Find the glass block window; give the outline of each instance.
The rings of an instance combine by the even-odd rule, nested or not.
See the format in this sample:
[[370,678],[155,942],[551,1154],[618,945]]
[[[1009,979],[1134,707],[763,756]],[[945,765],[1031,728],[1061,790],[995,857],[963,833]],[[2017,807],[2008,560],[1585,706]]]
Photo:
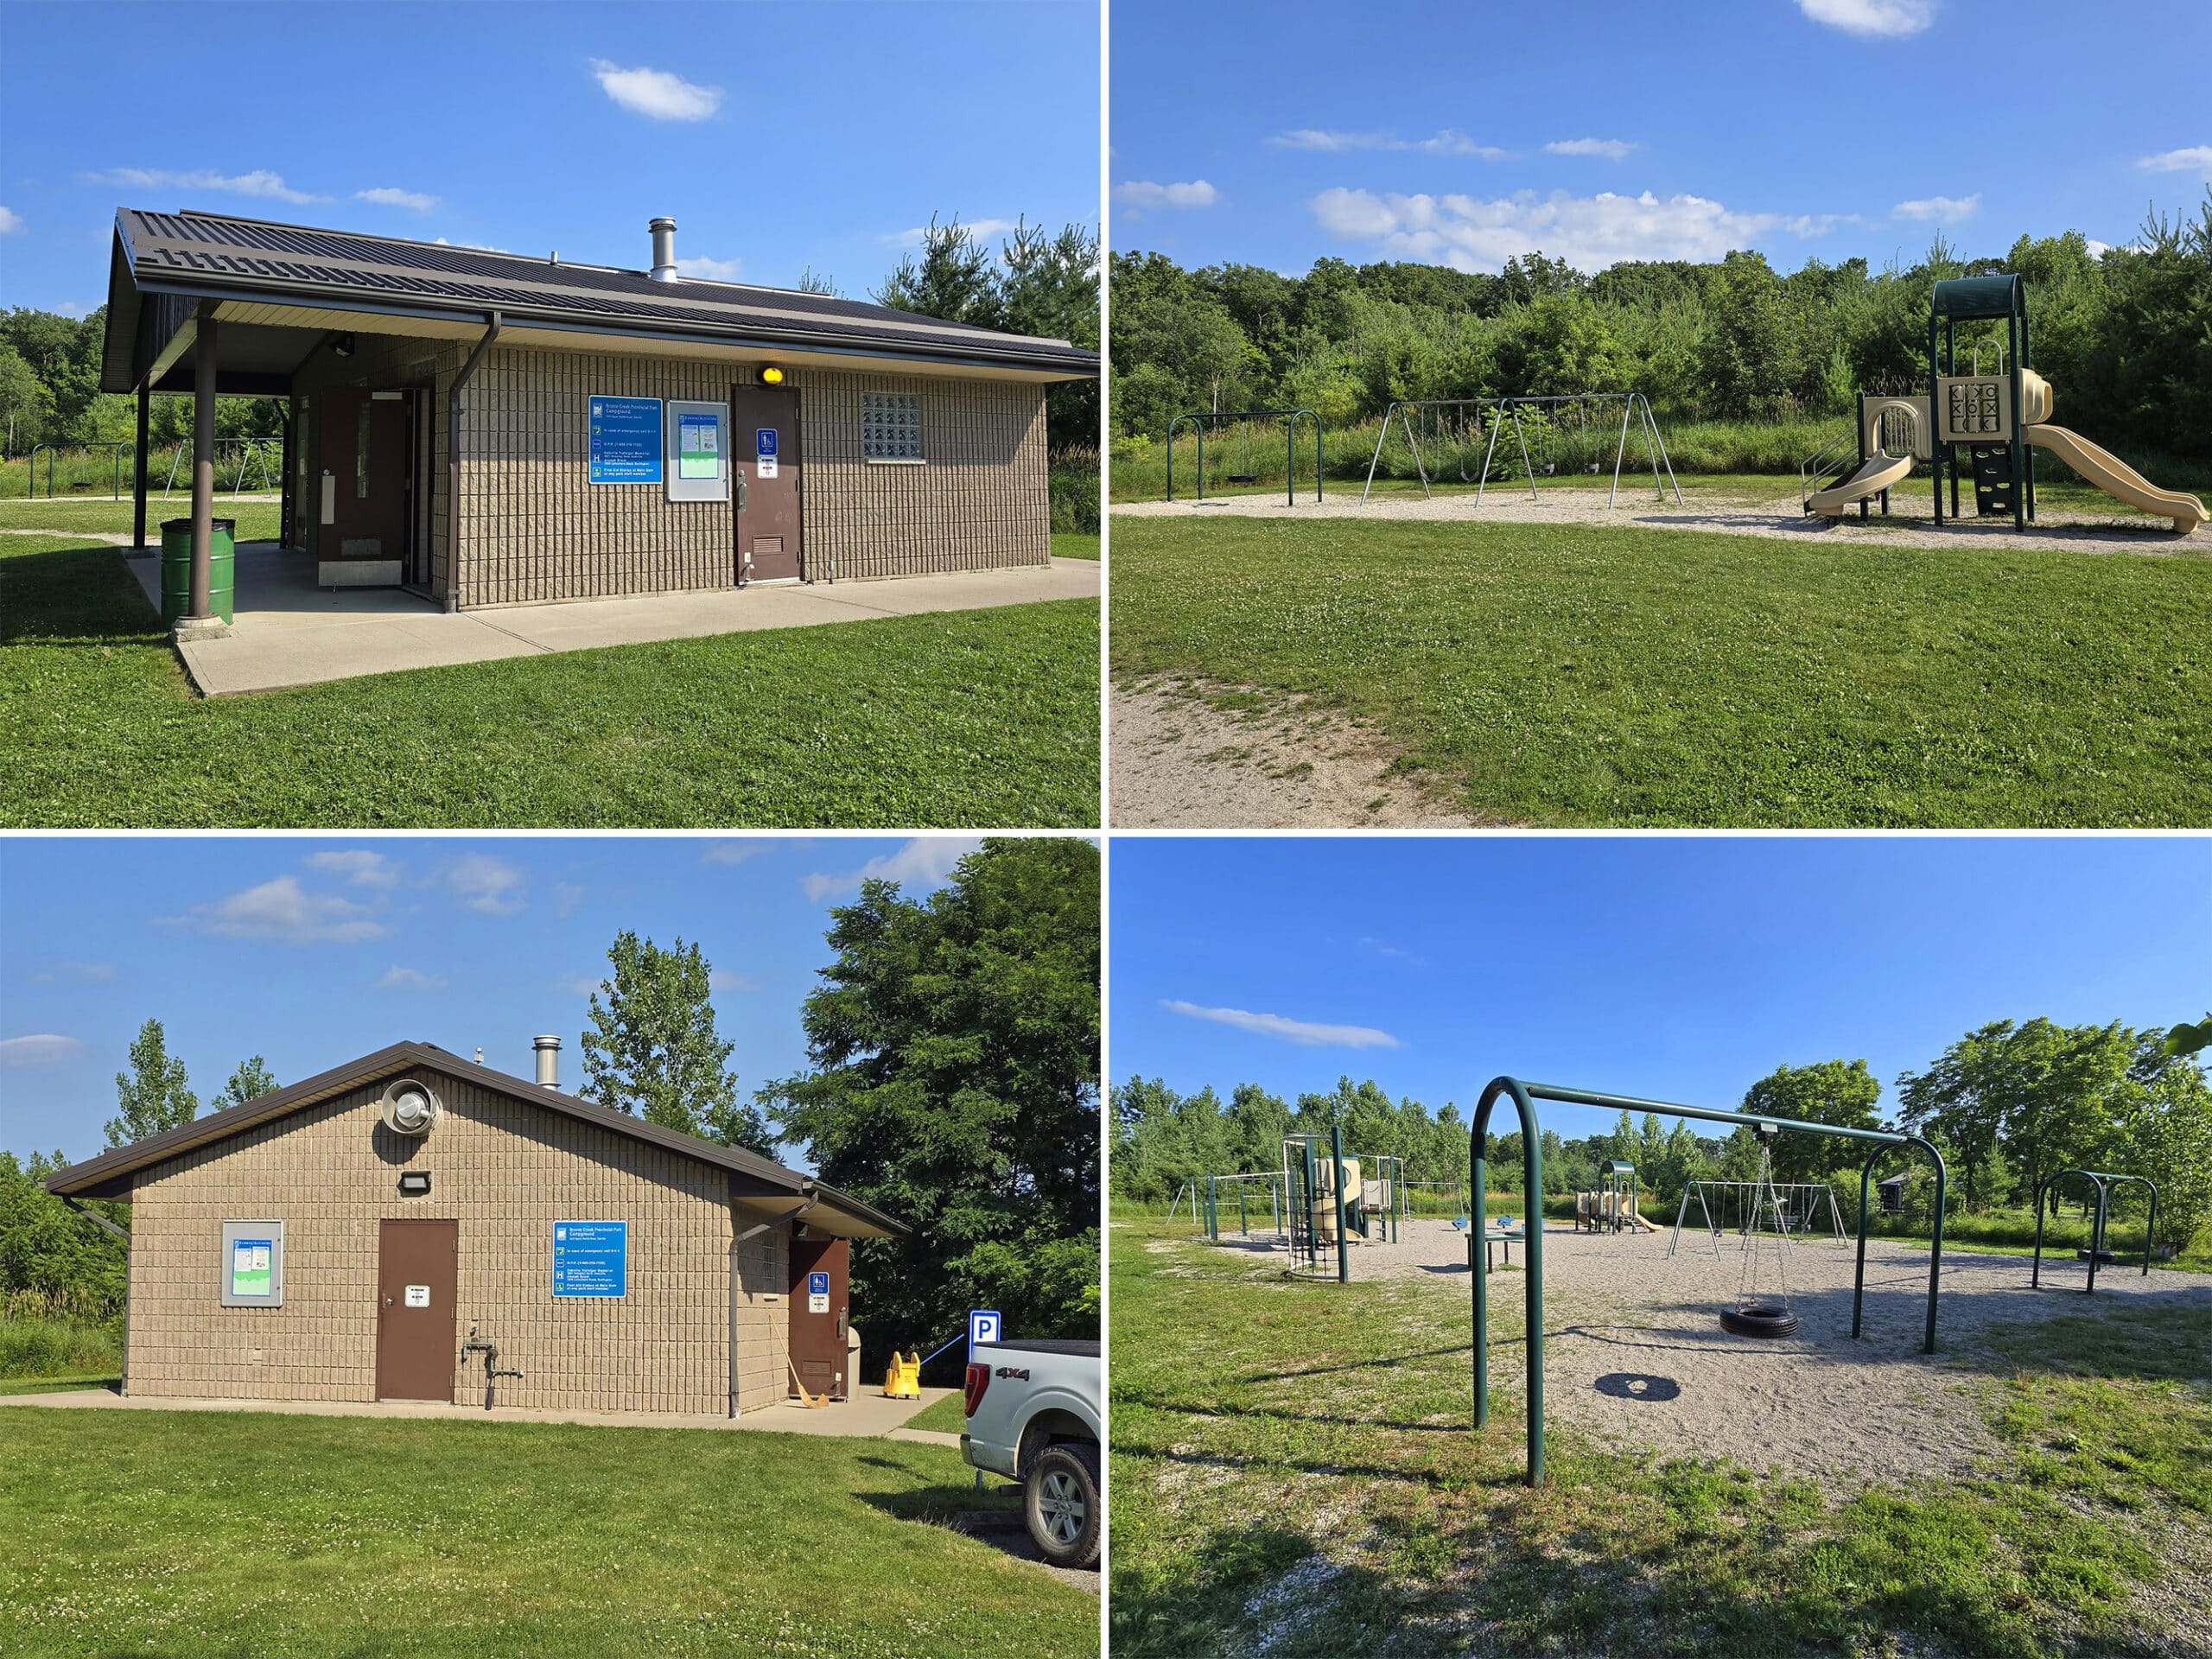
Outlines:
[[919,396],[909,393],[864,392],[862,411],[863,454],[867,461],[918,461],[924,460]]

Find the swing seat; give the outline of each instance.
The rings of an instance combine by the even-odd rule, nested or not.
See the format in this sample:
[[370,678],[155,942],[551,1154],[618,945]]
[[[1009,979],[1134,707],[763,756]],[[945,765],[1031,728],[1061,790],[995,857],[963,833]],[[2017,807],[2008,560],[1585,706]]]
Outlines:
[[1797,1318],[1784,1303],[1761,1300],[1722,1310],[1719,1318],[1724,1329],[1734,1334],[1763,1338],[1778,1338],[1791,1335],[1797,1327]]
[[1235,484],[1252,484],[1258,482],[1258,475],[1252,472],[1227,474],[1227,481]]

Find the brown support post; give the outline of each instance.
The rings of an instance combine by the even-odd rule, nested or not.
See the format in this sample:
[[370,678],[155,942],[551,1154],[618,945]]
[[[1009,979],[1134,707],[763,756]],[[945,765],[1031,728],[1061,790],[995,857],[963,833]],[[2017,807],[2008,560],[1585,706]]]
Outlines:
[[188,622],[206,620],[211,617],[213,504],[214,483],[213,456],[218,343],[216,321],[209,310],[202,310],[194,346],[195,370],[194,404],[192,561]]
[[146,548],[147,480],[150,383],[150,379],[142,382],[137,390],[137,458],[134,488],[134,549],[143,553]]

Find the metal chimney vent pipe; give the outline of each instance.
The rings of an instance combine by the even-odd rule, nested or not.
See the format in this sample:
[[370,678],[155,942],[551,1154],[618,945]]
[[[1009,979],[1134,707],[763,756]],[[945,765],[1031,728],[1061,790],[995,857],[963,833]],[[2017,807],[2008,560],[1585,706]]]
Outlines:
[[558,1035],[541,1035],[535,1038],[533,1042],[536,1061],[536,1082],[541,1087],[557,1090],[557,1055],[563,1043]]
[[674,233],[677,226],[673,218],[658,217],[650,221],[653,264],[648,274],[652,280],[671,283],[678,282],[674,251]]

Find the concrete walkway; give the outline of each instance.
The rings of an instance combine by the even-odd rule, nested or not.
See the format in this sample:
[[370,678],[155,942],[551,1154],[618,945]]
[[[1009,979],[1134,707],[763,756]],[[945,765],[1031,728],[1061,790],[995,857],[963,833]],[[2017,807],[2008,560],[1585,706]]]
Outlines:
[[594,1412],[498,1407],[492,1411],[434,1402],[296,1402],[119,1395],[105,1387],[0,1396],[0,1408],[22,1407],[60,1408],[192,1411],[215,1413],[260,1412],[289,1414],[423,1420],[494,1421],[610,1427],[737,1430],[900,1440],[958,1447],[958,1434],[906,1428],[912,1417],[956,1390],[925,1388],[919,1399],[891,1399],[871,1389],[848,1401],[813,1409],[792,1400],[752,1410],[736,1419],[717,1414]]
[[[326,590],[314,586],[315,561],[265,542],[240,543],[234,574],[238,604],[234,627],[221,638],[183,643],[179,649],[193,682],[204,696],[227,696],[400,671],[620,645],[1089,597],[1101,593],[1101,565],[1096,561],[1053,558],[1049,567],[709,591],[480,609],[453,613],[397,588]],[[125,563],[158,610],[159,556],[133,554]]]

